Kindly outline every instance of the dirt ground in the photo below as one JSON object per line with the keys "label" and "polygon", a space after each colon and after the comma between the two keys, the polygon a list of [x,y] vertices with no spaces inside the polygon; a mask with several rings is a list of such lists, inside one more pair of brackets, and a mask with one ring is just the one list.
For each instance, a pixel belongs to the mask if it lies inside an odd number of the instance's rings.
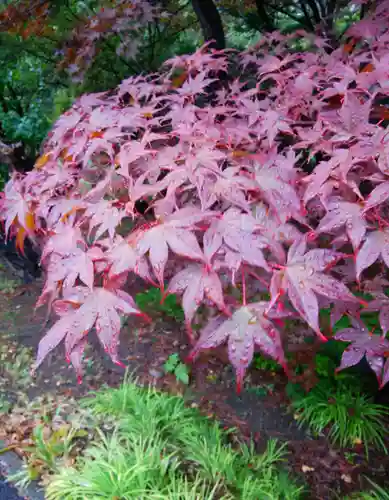
{"label": "dirt ground", "polygon": [[[230,366],[225,363],[224,354],[221,350],[203,356],[192,366],[189,386],[179,383],[173,375],[167,375],[162,367],[170,354],[179,353],[183,360],[189,351],[186,335],[182,325],[162,317],[155,317],[152,324],[147,324],[138,319],[130,319],[122,331],[120,349],[121,359],[142,384],[150,384],[167,391],[183,394],[190,404],[198,406],[204,413],[215,417],[224,425],[238,428],[243,439],[254,439],[260,451],[268,438],[275,438],[288,443],[289,456],[285,465],[290,472],[307,484],[310,499],[321,500],[338,499],[352,492],[367,488],[366,476],[383,486],[388,479],[389,460],[387,456],[372,451],[367,462],[362,450],[339,450],[330,446],[325,436],[315,438],[305,429],[300,429],[289,408],[285,391],[286,379],[284,375],[267,373],[252,369],[246,378],[245,388],[240,396],[236,395],[233,374]],[[12,354],[12,350],[23,348],[33,355],[44,332],[43,322],[45,311],[41,311],[34,315],[34,306],[42,286],[42,280],[38,279],[27,285],[16,285],[11,290],[4,284],[0,290],[0,344],[3,354],[0,370],[0,397],[11,402],[48,394],[80,396],[105,384],[115,386],[122,381],[125,370],[111,363],[92,334],[85,362],[86,368],[83,383],[79,386],[72,368],[64,360],[63,347],[59,347],[44,363],[33,380],[29,375],[29,362],[33,359],[27,357],[10,382],[9,373],[5,376],[7,353]],[[0,274],[3,283],[16,278],[3,266]],[[346,459],[353,452],[352,463]],[[133,295],[138,291],[134,285]]]}

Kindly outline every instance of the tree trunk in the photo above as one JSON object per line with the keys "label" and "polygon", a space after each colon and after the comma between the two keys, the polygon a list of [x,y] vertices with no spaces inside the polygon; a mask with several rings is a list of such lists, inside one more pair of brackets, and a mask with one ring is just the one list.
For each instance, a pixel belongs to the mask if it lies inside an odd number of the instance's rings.
{"label": "tree trunk", "polygon": [[259,20],[260,18],[260,24],[266,31],[270,32],[275,30],[275,26],[273,22],[266,9],[265,4],[263,0],[257,0],[255,1]]}
{"label": "tree trunk", "polygon": [[201,26],[205,42],[214,41],[210,46],[217,49],[225,49],[225,38],[224,31],[220,15],[215,5],[212,0],[192,0],[192,4]]}

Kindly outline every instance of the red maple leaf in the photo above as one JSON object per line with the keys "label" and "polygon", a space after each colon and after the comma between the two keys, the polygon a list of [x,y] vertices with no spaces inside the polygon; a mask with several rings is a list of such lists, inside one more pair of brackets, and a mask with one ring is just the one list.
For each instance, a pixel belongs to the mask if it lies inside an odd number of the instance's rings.
{"label": "red maple leaf", "polygon": [[118,339],[121,327],[120,315],[144,315],[136,307],[133,301],[127,293],[125,299],[104,288],[95,288],[91,291],[82,287],[77,287],[67,293],[64,299],[54,302],[54,310],[62,316],[49,330],[39,343],[37,358],[35,364],[36,370],[48,354],[65,339],[66,357],[71,361],[74,348],[79,354],[80,342],[82,347],[86,334],[95,326],[100,341],[106,351],[115,363],[120,364],[118,357]]}
{"label": "red maple leaf", "polygon": [[280,334],[266,314],[269,304],[265,302],[250,303],[238,309],[234,313],[231,318],[224,320],[220,317],[214,318],[202,331],[199,338],[188,359],[193,360],[198,355],[201,350],[214,348],[228,340],[228,352],[229,358],[236,371],[237,385],[238,394],[241,391],[243,379],[245,373],[252,360],[254,352],[254,346],[257,345],[262,352],[276,360],[286,369],[286,363],[281,343]]}
{"label": "red maple leaf", "polygon": [[305,238],[301,238],[290,247],[286,265],[281,271],[276,271],[273,275],[270,289],[272,297],[271,306],[275,303],[282,294],[287,293],[290,300],[295,309],[307,322],[322,340],[327,340],[320,331],[319,322],[319,307],[316,293],[333,300],[337,300],[353,302],[357,301],[345,285],[332,277],[322,273],[344,256],[331,250],[321,249],[313,249],[306,252],[307,244]]}

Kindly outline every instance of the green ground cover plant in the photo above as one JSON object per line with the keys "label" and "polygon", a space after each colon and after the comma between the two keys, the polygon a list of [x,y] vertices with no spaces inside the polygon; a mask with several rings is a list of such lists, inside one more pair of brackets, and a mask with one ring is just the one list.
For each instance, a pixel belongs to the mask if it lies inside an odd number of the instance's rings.
{"label": "green ground cover plant", "polygon": [[357,493],[354,495],[350,497],[350,499],[357,500],[389,500],[389,490],[385,489],[374,483],[368,479],[369,483],[371,483],[372,488],[371,491],[367,492],[363,492]]}
{"label": "green ground cover plant", "polygon": [[182,308],[177,299],[176,295],[172,294],[165,296],[162,294],[160,288],[152,287],[144,292],[138,293],[135,298],[135,301],[140,310],[148,314],[165,316],[173,319],[177,321],[184,321],[184,313]]}
{"label": "green ground cover plant", "polygon": [[160,393],[150,388],[144,388],[127,381],[118,389],[104,389],[83,400],[82,406],[90,411],[96,419],[109,419],[114,427],[111,433],[99,431],[96,440],[88,445],[73,467],[63,468],[51,478],[47,490],[47,500],[90,500],[119,498],[124,500],[136,498],[143,499],[226,499],[240,498],[244,500],[256,499],[273,500],[280,499],[290,500],[302,498],[303,487],[295,482],[279,469],[286,457],[286,447],[270,440],[263,455],[256,453],[253,446],[235,442],[231,437],[236,435],[233,430],[222,430],[219,425],[200,415],[196,409],[186,407],[183,398]]}
{"label": "green ground cover plant", "polygon": [[388,408],[373,402],[369,396],[363,394],[356,388],[352,388],[349,384],[340,383],[335,387],[322,380],[307,394],[295,395],[292,405],[297,415],[300,425],[308,425],[317,435],[327,429],[329,439],[334,443],[342,447],[353,446],[357,444],[363,444],[367,454],[369,445],[373,445],[386,451],[384,440],[386,433],[384,422],[389,416]]}
{"label": "green ground cover plant", "polygon": [[187,365],[181,361],[179,356],[177,353],[170,355],[164,365],[164,370],[168,373],[173,373],[177,380],[187,385],[189,384],[189,369]]}

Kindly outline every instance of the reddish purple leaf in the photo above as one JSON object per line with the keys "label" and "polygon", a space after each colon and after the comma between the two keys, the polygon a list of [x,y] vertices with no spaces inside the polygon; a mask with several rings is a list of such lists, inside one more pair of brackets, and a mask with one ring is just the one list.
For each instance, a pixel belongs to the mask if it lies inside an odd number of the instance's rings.
{"label": "reddish purple leaf", "polygon": [[163,289],[164,270],[168,258],[168,246],[177,254],[195,260],[204,260],[204,255],[194,234],[188,228],[194,228],[197,223],[207,218],[213,217],[215,214],[211,212],[202,212],[191,208],[187,208],[174,213],[166,218],[164,222],[148,229],[142,230],[137,238],[136,249],[137,253],[141,256],[149,251],[149,258],[155,274],[160,284]]}
{"label": "reddish purple leaf", "polygon": [[362,246],[358,252],[356,258],[356,263],[357,279],[359,279],[363,270],[370,266],[381,256],[386,265],[389,266],[389,229],[374,231],[368,234],[368,235]]}
{"label": "reddish purple leaf", "polygon": [[70,360],[73,351],[85,337],[95,324],[101,341],[113,360],[117,361],[118,336],[120,329],[120,318],[119,313],[125,315],[141,315],[142,313],[121,297],[103,288],[96,288],[91,292],[82,287],[76,287],[72,293],[68,293],[64,300],[78,307],[65,310],[62,306],[61,310],[64,314],[53,326],[40,341],[35,366],[35,370],[41,364],[46,356],[65,339],[66,355]]}
{"label": "reddish purple leaf", "polygon": [[355,250],[358,248],[366,232],[366,222],[364,218],[363,207],[358,204],[335,199],[334,199],[327,204],[327,213],[321,221],[316,230],[317,233],[329,233],[340,229],[345,226],[347,234]]}
{"label": "reddish purple leaf", "polygon": [[191,264],[183,270],[178,273],[173,277],[168,286],[167,293],[183,293],[183,307],[187,324],[190,325],[196,311],[206,297],[210,300],[221,310],[225,310],[226,308],[223,295],[221,282],[215,271],[207,269],[204,265]]}
{"label": "reddish purple leaf", "polygon": [[331,299],[353,302],[357,301],[345,285],[328,275],[322,273],[327,267],[335,263],[343,255],[324,249],[314,249],[306,252],[306,240],[302,238],[292,245],[289,250],[287,263],[285,270],[276,272],[273,278],[271,287],[272,299],[272,305],[282,291],[286,291],[294,307],[322,339],[325,340],[324,336],[321,334],[318,321],[319,314],[319,307],[315,292]]}
{"label": "reddish purple leaf", "polygon": [[368,312],[373,311],[379,311],[379,321],[384,337],[389,330],[389,297],[383,293],[373,293],[374,297],[375,297],[372,301],[368,302],[367,307],[364,308],[364,311]]}
{"label": "reddish purple leaf", "polygon": [[365,204],[364,211],[366,211],[379,205],[387,201],[389,197],[389,182],[385,182],[375,187],[367,199]]}
{"label": "reddish purple leaf", "polygon": [[343,354],[341,364],[337,370],[341,370],[356,365],[366,354],[366,359],[376,375],[379,382],[381,384],[383,363],[383,357],[389,349],[389,341],[378,335],[372,334],[360,320],[353,319],[354,326],[350,328],[344,329],[336,333],[335,339],[351,343],[346,349]]}
{"label": "reddish purple leaf", "polygon": [[266,302],[258,302],[244,306],[234,312],[231,318],[220,323],[220,318],[214,319],[204,328],[197,343],[191,353],[189,358],[194,359],[201,350],[214,348],[228,340],[228,352],[229,358],[236,371],[237,385],[238,392],[240,392],[242,386],[244,375],[248,367],[252,360],[254,352],[254,346],[257,345],[263,353],[273,358],[284,366],[286,365],[279,332],[265,315],[267,309],[269,304]]}

